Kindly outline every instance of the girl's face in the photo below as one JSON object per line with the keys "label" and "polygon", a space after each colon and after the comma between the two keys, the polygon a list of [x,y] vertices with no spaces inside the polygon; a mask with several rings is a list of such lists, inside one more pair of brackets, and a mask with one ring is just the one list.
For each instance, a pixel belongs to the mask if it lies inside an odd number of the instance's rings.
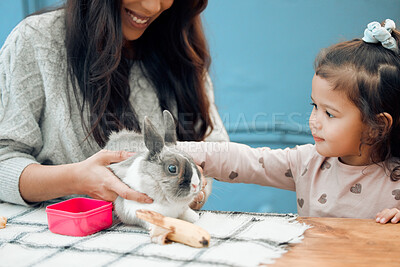
{"label": "girl's face", "polygon": [[364,145],[360,148],[362,132],[366,132],[367,128],[361,121],[361,113],[357,107],[348,98],[344,92],[337,91],[333,90],[331,84],[326,80],[314,74],[312,85],[312,92],[311,96],[313,108],[309,121],[310,128],[313,135],[318,153],[326,157],[339,157],[343,163],[351,165],[366,165],[370,163],[369,158],[369,147]]}
{"label": "girl's face", "polygon": [[121,12],[122,26],[122,31],[125,39],[130,41],[138,39],[144,32],[151,23],[164,11],[171,7],[174,1],[175,0],[122,0],[122,8]]}

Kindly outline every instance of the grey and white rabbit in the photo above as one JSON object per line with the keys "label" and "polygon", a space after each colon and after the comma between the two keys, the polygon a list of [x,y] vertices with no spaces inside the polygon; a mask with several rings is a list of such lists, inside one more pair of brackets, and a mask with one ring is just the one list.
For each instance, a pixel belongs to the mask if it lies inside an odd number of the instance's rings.
{"label": "grey and white rabbit", "polygon": [[183,152],[174,147],[177,141],[175,124],[172,115],[167,111],[163,111],[165,134],[164,139],[160,134],[148,118],[144,119],[143,135],[130,131],[124,130],[117,133],[112,133],[105,148],[112,150],[121,150],[121,145],[137,153],[132,157],[122,162],[109,165],[114,174],[130,187],[139,192],[145,193],[155,201],[150,204],[146,204],[128,200],[118,197],[114,202],[114,209],[116,214],[122,222],[129,224],[138,225],[150,230],[151,228],[148,223],[136,217],[136,211],[140,209],[145,209],[155,211],[169,217],[177,218],[192,222],[198,221],[199,215],[188,206],[201,189],[202,184],[201,175],[192,158]]}

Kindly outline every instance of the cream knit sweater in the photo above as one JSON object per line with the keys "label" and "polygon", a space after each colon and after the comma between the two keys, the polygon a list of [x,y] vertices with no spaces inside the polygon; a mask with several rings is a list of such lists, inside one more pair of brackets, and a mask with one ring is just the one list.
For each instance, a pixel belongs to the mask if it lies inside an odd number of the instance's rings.
{"label": "cream knit sweater", "polygon": [[[64,43],[65,37],[64,10],[58,10],[47,13],[26,18],[11,32],[0,52],[0,201],[9,202],[24,205],[28,205],[21,197],[19,191],[19,177],[26,166],[33,163],[58,165],[82,161],[94,154],[101,149],[94,140],[84,141],[86,135],[82,127],[78,107],[75,102],[71,84],[67,72],[66,49]],[[130,100],[141,123],[145,115],[150,117],[157,127],[161,126],[162,114],[154,88],[145,77],[138,66],[134,65],[131,70],[130,81],[131,91]],[[214,130],[206,140],[213,141],[227,141],[228,137],[215,106],[211,81],[208,77],[206,82],[211,105],[210,111],[215,126]],[[68,94],[72,101],[68,105]],[[170,111],[176,114],[176,110]]]}

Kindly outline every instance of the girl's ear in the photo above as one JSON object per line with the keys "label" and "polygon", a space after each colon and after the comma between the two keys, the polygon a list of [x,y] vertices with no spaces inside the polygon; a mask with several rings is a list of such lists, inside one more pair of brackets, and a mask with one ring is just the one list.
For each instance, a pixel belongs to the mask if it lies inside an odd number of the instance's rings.
{"label": "girl's ear", "polygon": [[369,132],[369,137],[373,139],[380,137],[378,136],[383,136],[387,134],[389,131],[393,123],[393,119],[391,115],[390,114],[386,112],[383,112],[376,115],[377,117],[377,121],[381,123],[379,123],[380,127],[376,129],[371,129]]}

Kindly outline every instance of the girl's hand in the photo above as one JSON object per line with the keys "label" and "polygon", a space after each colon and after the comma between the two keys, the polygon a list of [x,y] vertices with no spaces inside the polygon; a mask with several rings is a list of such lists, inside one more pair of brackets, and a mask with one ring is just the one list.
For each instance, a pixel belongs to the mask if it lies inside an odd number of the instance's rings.
{"label": "girl's hand", "polygon": [[201,209],[205,202],[207,198],[204,188],[207,186],[207,180],[203,175],[203,171],[201,167],[199,166],[197,166],[201,174],[202,183],[202,187],[200,191],[193,201],[189,206],[190,206],[190,208],[197,210]]}
{"label": "girl's hand", "polygon": [[400,220],[400,210],[396,208],[391,208],[393,209],[386,209],[380,212],[376,215],[376,222],[384,224],[390,221],[392,223],[398,223]]}
{"label": "girl's hand", "polygon": [[114,201],[119,196],[126,199],[144,203],[151,203],[154,201],[145,194],[137,192],[126,185],[118,178],[106,167],[112,163],[116,163],[127,159],[134,154],[124,151],[112,151],[102,150],[85,160],[76,164],[75,168],[74,181],[76,182],[75,191],[79,194],[84,194],[94,198],[109,201]]}

